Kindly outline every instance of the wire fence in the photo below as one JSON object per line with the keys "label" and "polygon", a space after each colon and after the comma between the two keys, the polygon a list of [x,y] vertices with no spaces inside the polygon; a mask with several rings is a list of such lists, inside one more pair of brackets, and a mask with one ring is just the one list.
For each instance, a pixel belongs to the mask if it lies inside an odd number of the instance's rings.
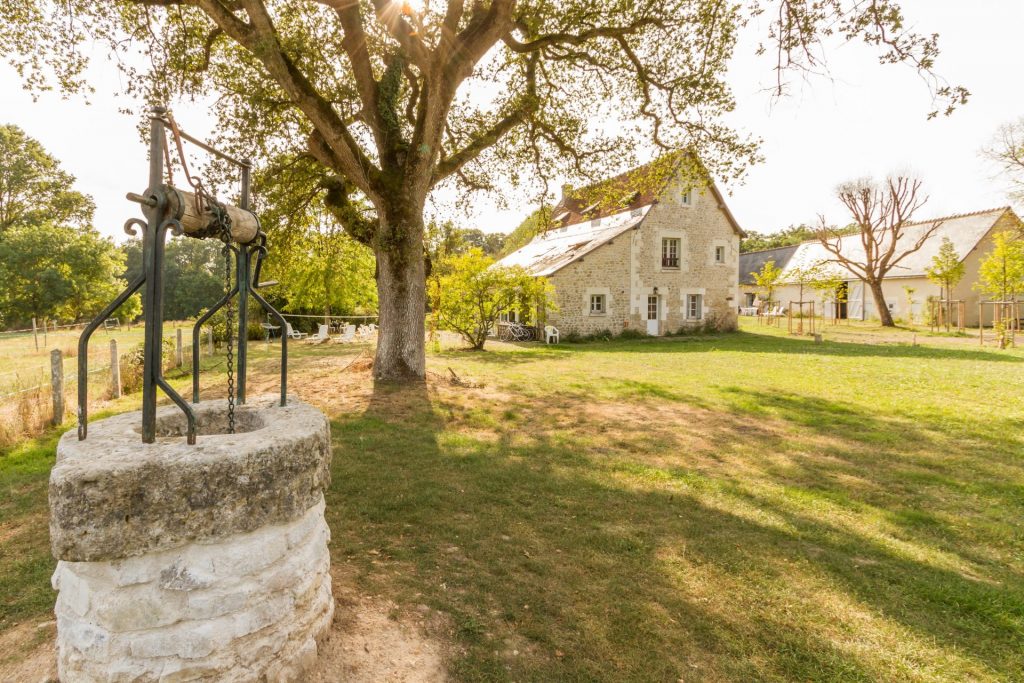
{"label": "wire fence", "polygon": [[[19,355],[19,349],[10,347],[10,337],[0,337],[0,360],[21,364],[20,368],[2,370],[0,376],[0,446],[7,446],[40,433],[50,424],[60,424],[68,410],[73,413],[77,403],[78,375],[77,342],[80,326],[65,326],[66,333],[74,339],[74,345],[54,344],[54,334],[49,335],[51,348],[37,352],[33,350]],[[143,330],[142,326],[107,339],[94,339],[89,349],[87,380],[90,412],[102,409],[110,401],[140,388],[142,372],[142,355],[140,351]],[[185,334],[184,328],[172,329],[171,334],[164,336],[164,371],[168,372],[179,367],[188,372],[192,366],[191,333]],[[210,354],[209,332],[203,335],[202,354]]]}

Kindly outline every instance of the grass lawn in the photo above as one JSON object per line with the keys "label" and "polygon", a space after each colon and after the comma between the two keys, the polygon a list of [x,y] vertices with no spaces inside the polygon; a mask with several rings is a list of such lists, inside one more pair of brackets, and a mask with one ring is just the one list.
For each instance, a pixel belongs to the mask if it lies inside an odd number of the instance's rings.
{"label": "grass lawn", "polygon": [[[289,386],[331,415],[335,450],[328,511],[336,571],[366,595],[386,595],[409,613],[424,604],[446,615],[449,669],[455,680],[752,681],[1012,681],[1024,677],[1024,351],[980,349],[975,341],[921,336],[913,347],[909,332],[881,333],[866,326],[828,331],[822,345],[755,326],[730,335],[543,347],[496,344],[485,353],[445,350],[429,357],[432,382],[412,389],[372,388],[366,371],[341,370],[353,358],[351,347],[297,347]],[[0,455],[0,630],[47,615],[53,600],[46,534],[46,479],[55,439],[50,435]],[[274,350],[255,353],[253,389],[273,390]],[[483,386],[463,389],[441,379],[449,369]]]}

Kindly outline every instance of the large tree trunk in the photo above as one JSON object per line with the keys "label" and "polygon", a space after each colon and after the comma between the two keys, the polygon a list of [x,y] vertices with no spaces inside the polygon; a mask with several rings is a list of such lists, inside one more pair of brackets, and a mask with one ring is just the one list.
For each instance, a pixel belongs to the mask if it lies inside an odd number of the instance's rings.
{"label": "large tree trunk", "polygon": [[896,327],[884,297],[882,286],[880,280],[867,283],[871,291],[882,326],[889,327]]}
{"label": "large tree trunk", "polygon": [[379,212],[380,218],[379,233],[374,243],[377,266],[377,285],[379,304],[379,334],[374,369],[374,378],[380,381],[397,382],[413,380],[420,381],[425,378],[425,334],[424,327],[426,307],[425,268],[423,245],[423,226],[422,213],[415,207],[398,207]]}

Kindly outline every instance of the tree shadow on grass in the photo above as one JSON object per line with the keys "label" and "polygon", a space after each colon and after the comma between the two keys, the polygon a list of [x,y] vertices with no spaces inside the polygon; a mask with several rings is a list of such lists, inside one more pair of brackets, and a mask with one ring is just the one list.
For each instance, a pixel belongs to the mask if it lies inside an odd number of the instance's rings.
{"label": "tree shadow on grass", "polygon": [[[858,491],[842,491],[837,475],[869,466],[855,428],[859,418],[850,406],[800,406],[799,397],[789,396],[773,407],[773,420],[808,420],[807,435],[790,444],[769,426],[742,429],[749,416],[666,404],[668,399],[650,397],[660,410],[697,410],[710,437],[703,451],[680,439],[678,424],[609,424],[569,402],[489,401],[484,395],[440,395],[418,388],[408,391],[381,390],[364,414],[339,418],[334,425],[336,453],[329,503],[335,561],[356,565],[368,585],[410,605],[422,601],[452,616],[459,649],[452,662],[453,676],[470,680],[880,680],[917,677],[941,680],[1014,676],[1023,664],[1024,587],[989,560],[978,577],[910,554],[812,506],[792,506],[772,494],[796,489],[809,496],[832,489],[849,496],[853,514],[863,502]],[[883,461],[878,469],[862,472],[876,508],[900,514],[898,466]],[[800,462],[797,455],[824,434],[839,440],[831,457]],[[774,459],[745,461],[767,440],[799,465],[777,468]],[[974,538],[946,538],[943,551],[966,559]],[[806,408],[841,424],[838,434],[799,414]],[[904,542],[927,549],[937,540],[910,527]],[[652,438],[668,452],[651,451]]]}

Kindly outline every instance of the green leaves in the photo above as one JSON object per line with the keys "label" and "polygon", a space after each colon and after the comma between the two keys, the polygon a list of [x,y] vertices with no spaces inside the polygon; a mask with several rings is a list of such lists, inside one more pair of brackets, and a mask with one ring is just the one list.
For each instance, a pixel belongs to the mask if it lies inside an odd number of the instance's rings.
{"label": "green leaves", "polygon": [[47,223],[62,225],[86,225],[91,221],[95,207],[91,198],[72,189],[75,177],[61,169],[59,161],[47,153],[40,143],[27,135],[17,126],[0,124],[0,237],[11,227]]}
{"label": "green leaves", "polygon": [[491,258],[478,249],[474,248],[450,258],[438,270],[445,273],[431,278],[428,284],[430,300],[441,327],[457,332],[475,349],[483,349],[488,334],[494,327],[502,312],[521,311],[528,312],[545,307],[549,310],[553,308],[552,289],[545,278],[535,278],[521,268],[497,266]]}

